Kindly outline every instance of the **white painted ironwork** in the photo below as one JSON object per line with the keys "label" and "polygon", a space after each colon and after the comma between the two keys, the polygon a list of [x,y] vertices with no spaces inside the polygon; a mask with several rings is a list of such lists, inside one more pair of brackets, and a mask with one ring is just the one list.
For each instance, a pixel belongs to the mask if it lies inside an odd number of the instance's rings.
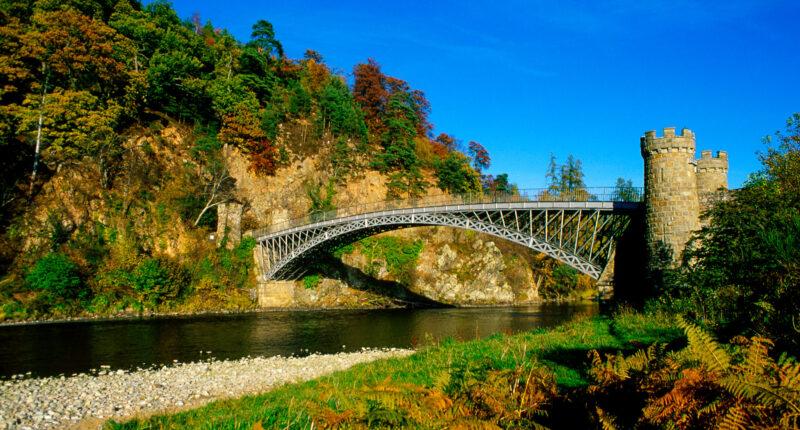
{"label": "white painted ironwork", "polygon": [[[330,249],[379,232],[414,226],[431,225],[451,226],[485,233],[523,245],[569,265],[595,279],[599,277],[613,249],[615,241],[627,225],[630,213],[638,207],[639,203],[612,202],[608,201],[553,202],[520,201],[399,208],[346,216],[336,219],[328,219],[275,231],[266,230],[253,235],[267,255],[262,252],[262,264],[265,280],[290,278],[304,268],[303,258],[316,251]],[[506,217],[513,217],[514,222],[506,223]],[[595,222],[581,222],[593,218]],[[553,225],[553,218],[560,221]]]}

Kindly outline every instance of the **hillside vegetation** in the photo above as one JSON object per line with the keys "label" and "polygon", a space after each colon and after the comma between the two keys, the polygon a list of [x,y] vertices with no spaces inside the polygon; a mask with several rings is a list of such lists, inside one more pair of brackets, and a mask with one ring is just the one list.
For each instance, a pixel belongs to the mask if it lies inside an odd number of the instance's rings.
{"label": "hillside vegetation", "polygon": [[[217,206],[230,200],[245,203],[244,229],[255,228],[280,220],[361,202],[366,198],[392,198],[444,192],[513,191],[507,175],[481,175],[491,162],[488,151],[478,142],[465,143],[443,132],[436,137],[428,118],[431,108],[422,91],[411,88],[407,82],[384,74],[375,59],[354,66],[350,85],[340,72],[333,72],[320,53],[308,49],[302,59],[288,59],[269,21],[255,21],[250,40],[242,42],[197,16],[182,21],[167,2],[155,1],[144,6],[136,0],[11,1],[0,4],[0,147],[2,151],[0,175],[0,269],[5,273],[0,284],[0,319],[149,310],[243,308],[253,306],[246,291],[253,288],[252,240],[218,248],[206,238],[216,227]],[[271,185],[285,187],[282,195],[274,189],[269,201],[255,202],[257,193]],[[370,194],[357,184],[377,179]],[[577,286],[577,272],[562,278]]]}

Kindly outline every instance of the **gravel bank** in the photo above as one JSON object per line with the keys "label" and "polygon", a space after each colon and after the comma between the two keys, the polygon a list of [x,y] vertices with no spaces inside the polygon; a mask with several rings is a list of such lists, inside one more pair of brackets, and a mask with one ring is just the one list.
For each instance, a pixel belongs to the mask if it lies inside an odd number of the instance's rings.
{"label": "gravel bank", "polygon": [[305,381],[347,368],[355,364],[380,359],[411,355],[413,350],[389,349],[366,349],[359,352],[297,357],[244,358],[239,360],[223,361],[210,360],[192,363],[177,363],[172,366],[128,372],[102,369],[92,375],[82,374],[71,377],[55,377],[4,381],[0,387],[0,429],[43,429],[68,427],[80,421],[95,418],[123,417],[179,408],[195,407],[214,400],[264,392],[283,384]]}

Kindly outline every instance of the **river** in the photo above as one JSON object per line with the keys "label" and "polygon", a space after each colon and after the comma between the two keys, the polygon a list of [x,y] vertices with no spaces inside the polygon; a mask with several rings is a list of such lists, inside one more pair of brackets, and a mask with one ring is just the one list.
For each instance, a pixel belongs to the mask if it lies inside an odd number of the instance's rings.
{"label": "river", "polygon": [[599,311],[597,303],[547,303],[536,305],[513,307],[369,310],[286,311],[158,317],[132,319],[79,321],[0,326],[0,378],[31,372],[32,376],[69,375],[109,366],[113,369],[129,369],[209,359],[236,359],[247,356],[301,356],[316,352],[328,353],[357,351],[363,347],[393,347],[406,348],[449,337],[465,340],[501,333],[515,333],[536,328],[552,327],[580,315],[595,316]]}

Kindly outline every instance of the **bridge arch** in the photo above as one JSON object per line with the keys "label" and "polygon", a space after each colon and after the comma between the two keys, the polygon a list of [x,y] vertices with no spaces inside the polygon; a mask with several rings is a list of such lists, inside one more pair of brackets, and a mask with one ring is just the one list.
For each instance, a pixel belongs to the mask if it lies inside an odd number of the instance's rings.
{"label": "bridge arch", "polygon": [[628,225],[631,214],[641,205],[635,202],[593,201],[531,201],[527,198],[522,201],[450,204],[371,211],[304,223],[252,233],[259,245],[264,279],[296,279],[304,273],[306,260],[316,252],[352,242],[364,237],[387,231],[416,226],[446,226],[466,229],[484,233],[522,245],[556,259],[597,280],[613,254],[616,239]]}

